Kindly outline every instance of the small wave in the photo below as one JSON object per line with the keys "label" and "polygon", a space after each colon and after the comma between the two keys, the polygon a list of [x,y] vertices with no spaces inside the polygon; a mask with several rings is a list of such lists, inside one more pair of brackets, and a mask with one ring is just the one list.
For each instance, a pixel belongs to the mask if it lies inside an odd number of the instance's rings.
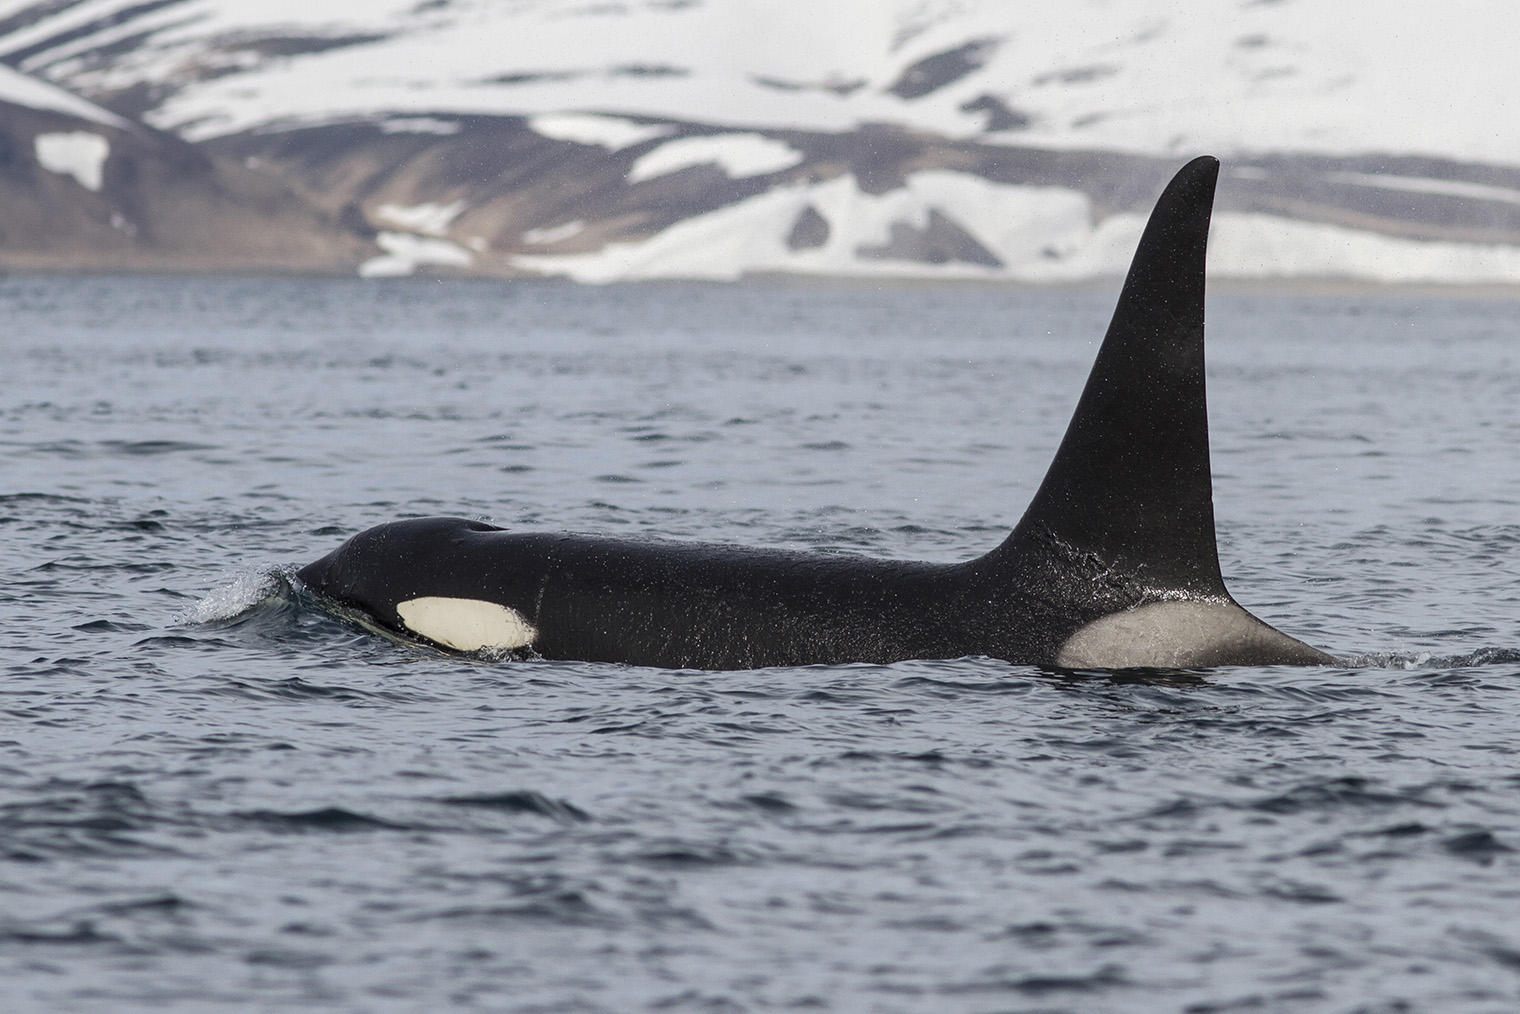
{"label": "small wave", "polygon": [[387,702],[409,702],[431,699],[415,694],[392,690],[374,691],[344,686],[313,683],[296,676],[276,679],[257,678],[208,677],[201,682],[205,685],[189,692],[217,696],[235,697],[252,700],[258,699],[295,701],[310,700],[328,700],[347,703],[372,701]]}
{"label": "small wave", "polygon": [[475,807],[512,813],[531,813],[562,822],[586,822],[592,819],[589,814],[565,800],[554,800],[532,790],[518,790],[498,793],[443,797],[438,801],[450,806]]}
{"label": "small wave", "polygon": [[20,492],[0,495],[0,506],[9,506],[21,504],[67,504],[71,505],[80,504],[90,505],[96,503],[92,498],[51,493],[33,492]]}
{"label": "small wave", "polygon": [[1040,973],[1020,974],[994,974],[965,981],[945,983],[937,988],[938,992],[949,995],[966,994],[1020,994],[1036,997],[1067,993],[1097,993],[1130,983],[1119,965],[1104,965],[1089,975]]}
{"label": "small wave", "polygon": [[219,449],[214,445],[161,439],[159,440],[139,440],[135,441],[117,440],[100,441],[99,446],[104,452],[132,456],[152,456],[175,453],[214,450]]}
{"label": "small wave", "polygon": [[756,864],[759,860],[745,851],[722,843],[711,843],[669,839],[653,842],[647,846],[636,850],[628,857],[631,861],[646,866],[664,870],[672,870]]}
{"label": "small wave", "polygon": [[545,890],[538,896],[516,903],[492,905],[470,905],[445,908],[411,917],[416,920],[439,920],[447,922],[472,922],[495,926],[516,926],[526,922],[539,922],[561,927],[597,927],[607,929],[621,929],[629,920],[621,914],[604,910],[594,903],[587,892],[571,889]]}
{"label": "small wave", "polygon": [[119,780],[85,783],[60,781],[49,782],[34,798],[25,798],[0,805],[0,858],[23,862],[49,862],[65,856],[86,857],[114,857],[156,855],[173,850],[137,837],[179,819],[151,801],[137,785]]}
{"label": "small wave", "polygon": [[28,945],[108,945],[121,943],[120,938],[99,931],[90,922],[83,920],[67,920],[60,923],[29,922],[12,925],[0,925],[0,943],[10,943]]}
{"label": "small wave", "polygon": [[1349,668],[1375,668],[1411,671],[1422,670],[1443,670],[1471,668],[1495,665],[1511,665],[1520,663],[1520,649],[1488,647],[1461,655],[1437,655],[1431,652],[1406,652],[1374,653],[1347,659],[1344,664]]}
{"label": "small wave", "polygon": [[176,614],[172,622],[181,626],[196,626],[226,623],[237,619],[272,599],[285,599],[292,590],[291,577],[288,568],[262,567],[238,574],[221,587],[214,589],[194,604]]}
{"label": "small wave", "polygon": [[275,830],[300,832],[309,831],[347,832],[381,830],[407,830],[407,826],[339,807],[324,807],[307,811],[285,812],[266,810],[251,811],[237,814],[242,820],[268,827]]}
{"label": "small wave", "polygon": [[1227,805],[1278,815],[1369,807],[1394,807],[1411,805],[1437,808],[1440,803],[1424,798],[1427,787],[1399,789],[1384,789],[1368,779],[1351,777],[1308,781],[1279,792],[1259,798],[1232,802]]}
{"label": "small wave", "polygon": [[1471,860],[1482,865],[1489,865],[1499,854],[1515,852],[1514,848],[1503,843],[1489,830],[1480,828],[1459,834],[1445,840],[1442,845],[1447,852],[1458,857]]}

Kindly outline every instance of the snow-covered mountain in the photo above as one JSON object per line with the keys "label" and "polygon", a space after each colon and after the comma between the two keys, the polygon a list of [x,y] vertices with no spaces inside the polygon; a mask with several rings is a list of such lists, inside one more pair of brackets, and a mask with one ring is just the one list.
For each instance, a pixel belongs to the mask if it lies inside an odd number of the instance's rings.
{"label": "snow-covered mountain", "polygon": [[[333,270],[564,274],[584,280],[684,276],[730,278],[753,272],[1074,280],[1122,272],[1150,201],[1174,166],[1204,150],[1226,157],[1210,260],[1218,276],[1337,276],[1382,281],[1520,282],[1520,131],[1511,110],[1511,50],[1520,7],[1476,0],[1404,5],[1292,0],[831,0],[306,0],[0,0],[0,60],[18,72],[0,79],[0,108],[40,106],[141,137],[176,138],[228,179],[239,172],[285,191],[322,236]],[[34,144],[36,158],[95,164],[76,189],[110,192],[116,156],[80,141]],[[12,230],[0,218],[0,256],[10,256]]]}

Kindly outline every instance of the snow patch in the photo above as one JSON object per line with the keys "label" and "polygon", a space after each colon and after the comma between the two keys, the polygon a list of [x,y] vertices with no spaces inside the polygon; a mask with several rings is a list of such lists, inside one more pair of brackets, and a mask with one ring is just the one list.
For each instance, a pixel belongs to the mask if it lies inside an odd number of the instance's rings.
{"label": "snow patch", "polygon": [[800,163],[805,156],[787,144],[755,133],[742,133],[686,137],[668,142],[650,151],[635,161],[627,176],[629,182],[637,183],[697,165],[718,164],[729,177],[736,179],[784,170]]}
{"label": "snow patch", "polygon": [[1256,279],[1330,277],[1362,279],[1385,283],[1515,284],[1520,281],[1520,246],[1417,240],[1382,235],[1368,231],[1259,214],[1227,213],[1215,216],[1209,243],[1209,270],[1212,276]]}
{"label": "snow patch", "polygon": [[386,134],[408,133],[427,134],[446,136],[457,134],[462,127],[458,121],[423,116],[417,117],[391,118],[380,122],[380,129]]}
{"label": "snow patch", "polygon": [[444,234],[449,226],[465,207],[464,200],[457,200],[449,204],[428,203],[406,206],[386,203],[377,207],[375,213],[377,217],[390,224],[409,231],[435,236]]}
{"label": "snow patch", "polygon": [[[485,115],[527,116],[557,134],[556,120],[600,111],[638,138],[648,122],[744,124],[746,128],[846,130],[871,121],[959,137],[983,136],[990,106],[1002,101],[1026,123],[1018,138],[1031,146],[1174,153],[1191,152],[1417,153],[1520,165],[1520,133],[1505,128],[1512,120],[1513,40],[1520,31],[1520,5],[1481,0],[1404,5],[1392,14],[1384,1],[1233,4],[1207,15],[1160,0],[734,0],[723,3],[456,2],[445,16],[431,3],[296,2],[292,0],[202,0],[165,6],[134,0],[92,0],[88,3],[8,5],[39,11],[5,39],[10,53],[33,49],[27,63],[94,95],[146,84],[173,84],[167,99],[149,115],[153,123],[193,140],[293,120]],[[239,62],[238,38],[323,37],[337,33],[376,37],[374,42],[284,58]],[[632,141],[607,137],[585,142],[620,148]],[[999,44],[967,53],[968,44],[996,38]]]}
{"label": "snow patch", "polygon": [[97,193],[103,184],[103,167],[110,151],[109,142],[101,135],[86,131],[42,134],[36,136],[34,146],[37,162],[50,172],[74,177],[80,185]]}
{"label": "snow patch", "polygon": [[[911,175],[903,188],[878,195],[862,192],[851,175],[820,183],[780,188],[676,224],[641,242],[612,244],[594,253],[575,255],[518,255],[514,261],[525,267],[596,283],[635,279],[668,278],[736,279],[747,273],[772,271],[849,276],[1016,278],[1055,280],[1106,273],[1129,252],[1116,249],[1127,234],[1092,229],[1090,203],[1084,194],[1067,188],[999,185],[971,175],[947,171],[927,171]],[[952,260],[939,263],[896,258],[880,251],[890,248],[894,226],[927,229],[933,212],[952,222],[1000,262],[1002,267]],[[798,219],[809,207],[828,224],[822,243],[794,250],[787,241]]]}
{"label": "snow patch", "polygon": [[[863,193],[849,175],[816,184],[780,188],[682,222],[640,242],[611,244],[591,254],[517,254],[519,266],[588,283],[665,278],[731,280],[759,272],[917,278],[983,278],[1035,283],[1069,282],[1120,276],[1126,272],[1147,218],[1141,213],[1114,214],[1096,223],[1087,196],[1066,188],[1004,185],[948,170],[914,173],[903,188],[879,195]],[[1215,214],[1209,247],[1210,275],[1246,279],[1337,277],[1392,283],[1515,283],[1520,280],[1520,246],[1423,241],[1269,215],[1226,212]],[[912,259],[892,254],[894,231],[927,230],[936,218],[951,223],[998,262]],[[802,216],[823,220],[822,240],[798,250],[787,241]]]}
{"label": "snow patch", "polygon": [[1329,181],[1359,186],[1407,192],[1438,195],[1515,204],[1520,204],[1520,189],[1461,181],[1392,175],[1345,172],[1331,172],[1324,176]]}
{"label": "snow patch", "polygon": [[587,145],[596,145],[616,150],[667,135],[673,130],[670,126],[659,124],[643,124],[623,118],[592,114],[567,113],[532,116],[528,121],[529,128],[542,136]]}
{"label": "snow patch", "polygon": [[528,244],[539,245],[549,245],[560,242],[573,237],[584,230],[585,224],[583,220],[578,219],[555,226],[530,229],[522,232],[522,240]]}
{"label": "snow patch", "polygon": [[62,113],[108,126],[125,129],[130,126],[129,122],[110,112],[62,89],[0,64],[0,100],[32,108]]}
{"label": "snow patch", "polygon": [[362,278],[402,277],[412,275],[419,267],[427,265],[466,268],[474,261],[470,250],[445,240],[395,232],[380,232],[375,241],[386,253],[363,263],[358,271]]}

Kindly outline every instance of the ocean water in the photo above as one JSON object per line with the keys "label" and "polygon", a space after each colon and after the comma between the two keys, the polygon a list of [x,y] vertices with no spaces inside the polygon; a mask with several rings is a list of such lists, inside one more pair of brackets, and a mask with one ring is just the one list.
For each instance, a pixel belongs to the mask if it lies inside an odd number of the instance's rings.
{"label": "ocean water", "polygon": [[1222,564],[1236,598],[1270,622],[1348,660],[1331,669],[1240,668],[1152,677],[1052,672],[980,658],[709,674],[562,662],[481,663],[393,643],[345,627],[291,589],[285,575],[364,527],[405,515],[451,513],[511,525],[946,560],[983,553],[1015,523],[1054,451],[1107,321],[1115,292],[763,283],[586,288],[548,283],[9,278],[0,281],[5,356],[0,378],[0,1009],[7,1011],[255,1011],[1438,1012],[1520,1010],[1520,302],[1409,297],[1216,294],[1210,300],[1211,411]]}

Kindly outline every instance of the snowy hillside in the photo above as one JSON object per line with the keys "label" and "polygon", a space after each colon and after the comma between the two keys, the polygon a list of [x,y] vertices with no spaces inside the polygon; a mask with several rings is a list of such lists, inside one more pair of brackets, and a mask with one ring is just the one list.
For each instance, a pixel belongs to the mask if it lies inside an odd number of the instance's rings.
{"label": "snowy hillside", "polygon": [[16,26],[4,36],[4,54],[20,67],[89,94],[160,89],[148,120],[196,139],[276,122],[398,112],[529,113],[592,110],[679,121],[826,130],[885,121],[959,138],[1001,127],[1027,144],[1108,148],[1147,153],[1292,151],[1417,153],[1520,165],[1520,133],[1513,130],[1513,40],[1520,35],[1520,7],[1487,0],[1391,5],[1374,0],[1213,0],[1181,5],[1161,0],[706,0],[428,0],[397,3],[380,0],[88,0],[82,3],[12,3],[0,5]]}
{"label": "snowy hillside", "polygon": [[1340,276],[1378,281],[1520,282],[1520,130],[1514,130],[1512,50],[1520,7],[1492,2],[1392,5],[1370,1],[1238,0],[1180,5],[1164,0],[572,0],[49,0],[0,3],[0,60],[23,73],[0,82],[52,83],[123,118],[143,122],[291,187],[328,218],[379,244],[365,272],[558,273],[590,281],[663,276],[735,277],[755,271],[1070,280],[1121,272],[1148,204],[1172,167],[1205,150],[1226,158],[1212,257],[1215,273],[1244,277]]}
{"label": "snowy hillside", "polygon": [[174,136],[149,129],[37,79],[0,66],[0,265],[31,270],[270,271],[355,269],[381,253],[367,235],[332,221],[278,179],[216,156]]}

